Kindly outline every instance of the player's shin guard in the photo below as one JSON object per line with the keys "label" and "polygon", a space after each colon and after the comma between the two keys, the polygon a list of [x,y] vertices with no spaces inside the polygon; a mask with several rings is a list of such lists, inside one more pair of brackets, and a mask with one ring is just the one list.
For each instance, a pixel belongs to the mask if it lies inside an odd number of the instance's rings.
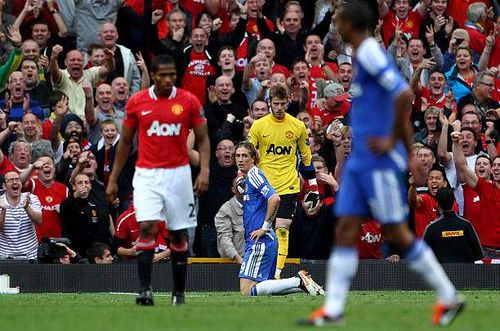
{"label": "player's shin guard", "polygon": [[424,241],[416,239],[403,255],[407,260],[411,269],[414,271],[432,287],[437,292],[438,300],[441,304],[448,305],[455,303],[457,298],[456,290],[437,260],[434,254]]}
{"label": "player's shin guard", "polygon": [[286,259],[288,254],[289,238],[289,230],[286,228],[281,227],[283,228],[277,228],[276,231],[277,236],[278,240],[278,254],[276,267],[275,278],[279,280],[281,272],[284,268]]}
{"label": "player's shin guard", "polygon": [[142,250],[138,251],[137,255],[137,259],[138,273],[141,290],[144,289],[150,289],[151,287],[152,262],[154,254],[154,250],[149,249],[147,250]]}
{"label": "player's shin guard", "polygon": [[188,242],[185,240],[183,240],[179,243],[172,243],[170,246],[171,252],[172,268],[173,280],[174,284],[173,295],[183,295],[185,290],[185,286],[187,271],[188,246]]}

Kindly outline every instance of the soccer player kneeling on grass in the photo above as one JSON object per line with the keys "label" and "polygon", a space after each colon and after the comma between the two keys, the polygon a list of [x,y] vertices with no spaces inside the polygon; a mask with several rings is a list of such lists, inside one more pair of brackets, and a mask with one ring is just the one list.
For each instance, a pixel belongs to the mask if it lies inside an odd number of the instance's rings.
{"label": "soccer player kneeling on grass", "polygon": [[284,279],[273,279],[275,274],[278,245],[277,236],[271,227],[277,212],[280,202],[280,198],[274,190],[260,169],[256,166],[257,152],[254,146],[248,142],[242,142],[236,146],[234,155],[236,164],[242,176],[238,181],[238,189],[244,193],[243,204],[243,219],[245,231],[245,253],[243,262],[239,273],[241,294],[245,296],[270,295],[283,295],[302,291],[314,295],[323,295],[324,291],[305,270],[299,271],[295,277]]}

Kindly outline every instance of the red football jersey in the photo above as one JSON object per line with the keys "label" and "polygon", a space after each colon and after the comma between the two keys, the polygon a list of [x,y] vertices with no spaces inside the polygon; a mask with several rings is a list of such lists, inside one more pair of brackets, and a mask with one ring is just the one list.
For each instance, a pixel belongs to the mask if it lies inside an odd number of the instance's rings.
{"label": "red football jersey", "polygon": [[28,190],[39,198],[42,208],[42,223],[36,225],[36,232],[39,242],[43,236],[58,238],[61,237],[61,227],[60,214],[56,209],[63,200],[68,197],[69,192],[67,187],[65,185],[55,181],[51,186],[48,187],[42,184],[38,178],[32,178],[28,183]]}
{"label": "red football jersey", "polygon": [[183,88],[197,96],[198,99],[203,106],[205,104],[206,94],[206,83],[208,76],[214,75],[217,72],[210,62],[210,58],[208,56],[205,52],[199,53],[194,50],[193,49],[190,53],[191,58],[182,78],[182,88]]}
{"label": "red football jersey", "polygon": [[367,220],[361,224],[357,246],[358,246],[359,255],[359,259],[382,259],[382,247],[384,239],[382,234],[381,227],[380,223],[374,220]]}
{"label": "red football jersey", "polygon": [[480,234],[481,245],[493,247],[500,247],[500,190],[494,182],[483,180],[485,179],[479,179],[475,188],[474,189],[479,195],[481,200],[480,211],[480,225],[477,230]]}
{"label": "red football jersey", "polygon": [[[124,244],[124,248],[130,248],[134,246],[139,236],[139,223],[136,221],[134,205],[132,203],[127,210],[120,215],[116,223],[115,230],[115,237],[125,241]],[[166,239],[169,235],[165,222],[156,222],[157,230],[157,235],[155,240],[157,244],[157,247],[164,249],[166,248]]]}
{"label": "red football jersey", "polygon": [[[316,79],[320,78],[323,79],[328,80],[328,78],[324,72],[324,71],[322,66],[310,66],[310,70],[309,75],[312,79]],[[338,67],[335,63],[329,62],[326,63],[327,66],[335,73],[339,72],[338,71]]]}
{"label": "red football jersey", "polygon": [[342,104],[339,108],[334,111],[330,111],[324,108],[320,108],[319,106],[314,107],[310,113],[313,118],[318,115],[321,119],[321,122],[323,127],[329,125],[333,120],[338,118],[342,118],[346,116],[350,109],[350,102],[346,100],[342,102]]}
{"label": "red football jersey", "polygon": [[192,16],[192,26],[194,29],[195,25],[195,21],[198,15],[202,12],[206,10],[205,5],[205,0],[179,0],[179,4],[181,7],[186,9]]}
{"label": "red football jersey", "polygon": [[[437,201],[435,197],[429,194],[419,194],[418,196],[422,198],[422,202],[419,208],[415,209],[415,213],[414,217],[415,223],[415,234],[417,238],[422,238],[426,227],[431,222],[439,217],[439,213]],[[454,200],[453,210],[458,212],[458,204]]]}
{"label": "red football jersey", "polygon": [[463,184],[464,208],[464,218],[468,220],[474,227],[478,235],[479,239],[481,239],[481,233],[480,233],[482,229],[480,224],[481,220],[480,214],[481,208],[481,200],[479,194],[473,189],[467,185]]}
{"label": "red football jersey", "polygon": [[401,21],[396,15],[394,11],[389,10],[385,17],[383,18],[382,33],[383,40],[386,47],[390,45],[391,37],[395,34],[396,25],[400,23],[402,24],[402,32],[418,38],[419,34],[420,25],[423,19],[421,15],[417,10],[413,10],[409,12],[407,18]]}
{"label": "red football jersey", "polygon": [[122,124],[132,128],[137,128],[138,134],[138,159],[135,166],[142,168],[172,168],[187,165],[189,161],[187,147],[187,139],[190,128],[198,127],[206,121],[203,113],[203,109],[197,98],[192,94],[182,89],[174,87],[169,97],[156,97],[153,84],[149,89],[135,93],[129,100],[126,106],[126,118]]}

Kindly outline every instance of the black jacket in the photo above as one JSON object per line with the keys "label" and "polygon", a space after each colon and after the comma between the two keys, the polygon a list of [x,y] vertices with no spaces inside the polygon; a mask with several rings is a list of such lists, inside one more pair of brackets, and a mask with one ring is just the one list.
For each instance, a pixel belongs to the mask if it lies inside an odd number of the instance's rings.
{"label": "black jacket", "polygon": [[467,220],[459,216],[453,211],[445,211],[441,216],[426,227],[423,238],[431,248],[440,263],[471,263],[482,258],[483,254],[481,246],[478,237],[474,228]]}
{"label": "black jacket", "polygon": [[110,222],[109,221],[109,211],[107,201],[97,201],[91,196],[87,199],[76,198],[71,196],[62,201],[60,208],[62,236],[71,240],[71,248],[83,257],[86,257],[86,252],[92,243],[97,242],[101,242],[110,245],[111,235],[109,231]]}

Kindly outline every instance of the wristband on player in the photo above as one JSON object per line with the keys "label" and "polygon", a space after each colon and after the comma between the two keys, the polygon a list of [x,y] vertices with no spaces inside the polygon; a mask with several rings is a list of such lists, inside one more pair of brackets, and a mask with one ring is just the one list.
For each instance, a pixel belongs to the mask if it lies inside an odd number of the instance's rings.
{"label": "wristband on player", "polygon": [[266,231],[270,231],[268,230],[270,229],[272,224],[268,222],[264,221],[264,222],[261,228],[262,229]]}

